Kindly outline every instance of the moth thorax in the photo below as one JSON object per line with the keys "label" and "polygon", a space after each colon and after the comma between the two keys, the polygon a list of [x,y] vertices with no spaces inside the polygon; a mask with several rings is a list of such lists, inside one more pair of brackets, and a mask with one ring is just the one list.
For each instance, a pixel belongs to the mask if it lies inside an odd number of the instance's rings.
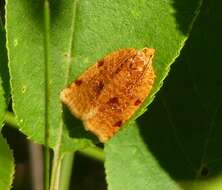
{"label": "moth thorax", "polygon": [[149,48],[143,48],[142,51],[145,57],[149,59],[152,59],[154,55],[155,51],[155,49]]}
{"label": "moth thorax", "polygon": [[143,71],[145,66],[147,62],[145,55],[141,52],[138,52],[138,53],[134,58],[132,62],[130,67],[132,68],[129,68],[133,70],[131,71]]}

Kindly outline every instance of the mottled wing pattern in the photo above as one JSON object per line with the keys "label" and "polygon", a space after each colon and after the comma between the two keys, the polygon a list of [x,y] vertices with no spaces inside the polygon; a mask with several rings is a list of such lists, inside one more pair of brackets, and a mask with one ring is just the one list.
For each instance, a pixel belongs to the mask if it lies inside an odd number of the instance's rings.
{"label": "mottled wing pattern", "polygon": [[83,120],[84,126],[98,136],[101,142],[105,142],[115,134],[119,130],[123,123],[127,121],[143,102],[148,95],[153,85],[155,75],[152,66],[152,59],[154,55],[154,50],[147,48],[137,51],[132,48],[130,49],[123,49],[108,55],[85,71],[71,86],[63,90],[61,94],[61,100],[67,105],[74,115]]}
{"label": "mottled wing pattern", "polygon": [[84,121],[85,126],[91,131],[93,131],[99,138],[101,142],[105,142],[115,134],[119,130],[123,123],[127,121],[140,106],[148,95],[153,85],[154,80],[155,76],[151,62],[153,57],[154,51],[150,50],[150,55],[146,55],[146,54],[142,52],[137,54],[137,56],[133,56],[125,62],[122,66],[120,71],[113,76],[112,82],[108,84],[99,98],[98,97],[99,106],[90,111],[95,114],[88,118],[88,119]]}
{"label": "mottled wing pattern", "polygon": [[67,88],[61,92],[60,97],[64,104],[68,106],[70,110],[76,117],[81,119],[86,117],[84,116],[89,113],[91,108],[96,107],[98,103],[97,99],[106,85],[110,83],[115,74],[114,74],[128,58],[136,54],[136,49],[122,49],[122,50],[114,52],[106,56],[95,64],[90,67],[74,82]]}

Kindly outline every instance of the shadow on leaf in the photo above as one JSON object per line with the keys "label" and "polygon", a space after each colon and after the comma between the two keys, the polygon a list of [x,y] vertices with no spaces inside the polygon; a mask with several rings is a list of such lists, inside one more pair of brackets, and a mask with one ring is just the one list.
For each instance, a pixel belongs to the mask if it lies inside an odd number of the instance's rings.
{"label": "shadow on leaf", "polygon": [[176,62],[173,66],[168,78],[149,109],[138,121],[141,133],[147,145],[156,157],[159,162],[175,179],[182,180],[188,180],[212,178],[222,173],[222,153],[221,148],[222,140],[221,136],[222,132],[222,109],[221,105],[222,85],[221,73],[222,67],[220,59],[221,55],[220,50],[222,27],[217,25],[221,17],[220,8],[222,3],[217,1],[208,1],[203,4],[201,12],[191,34],[190,38]]}
{"label": "shadow on leaf", "polygon": [[71,138],[75,138],[79,139],[86,138],[93,140],[94,143],[98,143],[98,141],[95,136],[85,130],[83,125],[82,121],[73,116],[72,114],[64,104],[63,106],[63,117],[66,128],[68,131],[69,135]]}

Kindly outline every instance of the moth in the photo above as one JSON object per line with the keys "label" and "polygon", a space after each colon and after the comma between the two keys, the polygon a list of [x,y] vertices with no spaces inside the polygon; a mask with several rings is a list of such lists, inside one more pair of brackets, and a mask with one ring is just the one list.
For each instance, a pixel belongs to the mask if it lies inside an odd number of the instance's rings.
{"label": "moth", "polygon": [[77,118],[82,119],[85,129],[90,131],[96,135],[102,143],[107,142],[136,111],[144,101],[149,94],[153,86],[155,78],[155,73],[152,64],[155,50],[151,48],[144,48],[140,50],[137,50],[133,48],[124,48],[107,55],[90,67],[81,75],[68,87],[63,90],[60,95],[61,100]]}

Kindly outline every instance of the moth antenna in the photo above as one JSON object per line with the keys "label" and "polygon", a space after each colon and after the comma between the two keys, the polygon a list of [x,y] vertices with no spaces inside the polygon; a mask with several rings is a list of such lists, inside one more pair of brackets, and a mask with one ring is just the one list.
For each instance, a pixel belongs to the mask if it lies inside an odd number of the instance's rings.
{"label": "moth antenna", "polygon": [[[149,55],[149,60],[147,64],[146,63],[145,68],[141,75],[140,75],[136,81],[135,81],[130,89],[132,89],[139,80],[144,76],[145,72],[148,68],[149,65],[152,61],[153,56],[154,58],[154,54],[155,50],[153,48],[154,52],[153,53]],[[146,49],[148,48],[144,48],[142,50]]]}

